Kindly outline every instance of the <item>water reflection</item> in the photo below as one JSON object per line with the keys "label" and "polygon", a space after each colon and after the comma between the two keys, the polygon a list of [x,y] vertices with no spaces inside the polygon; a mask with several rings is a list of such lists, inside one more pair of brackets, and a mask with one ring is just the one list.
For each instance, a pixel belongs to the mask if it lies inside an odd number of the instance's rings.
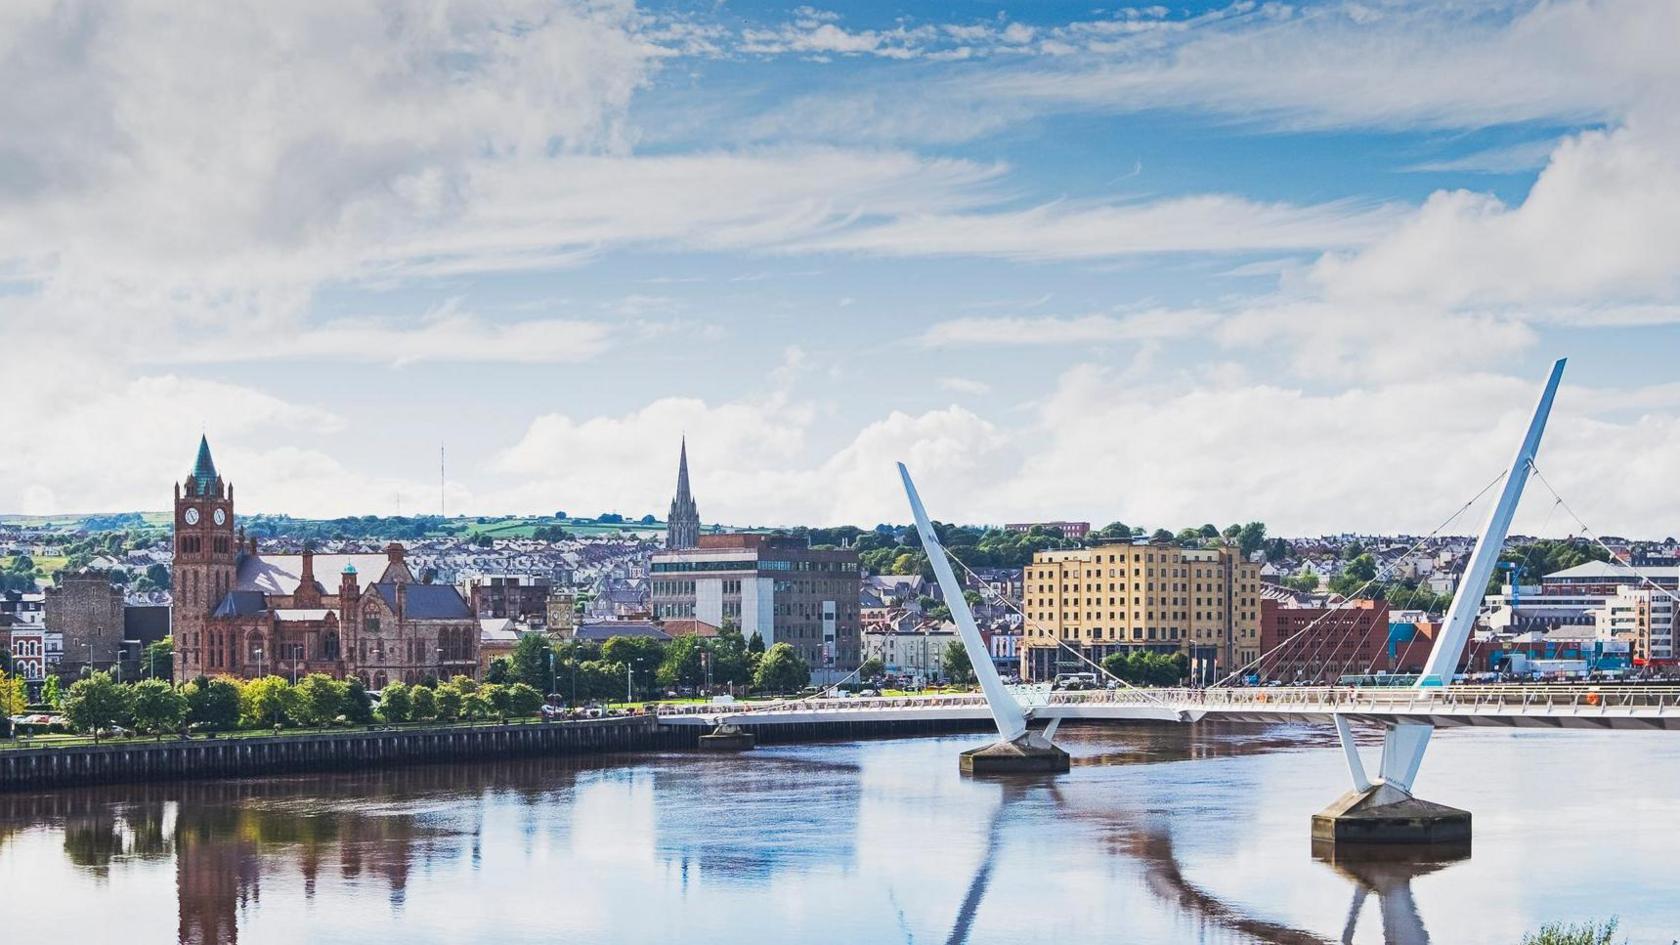
{"label": "water reflection", "polygon": [[[1521,809],[1479,803],[1477,858],[1464,847],[1396,858],[1391,850],[1311,850],[1306,819],[1344,777],[1333,735],[1306,728],[1140,726],[1063,731],[1076,763],[1067,776],[977,781],[956,775],[956,752],[972,740],[950,738],[772,747],[739,757],[663,754],[582,760],[545,759],[254,780],[104,788],[0,797],[0,883],[37,889],[41,908],[8,913],[18,941],[64,938],[211,943],[407,941],[416,945],[531,940],[728,942],[893,941],[974,945],[1008,942],[1244,943],[1425,945],[1432,941],[1507,943],[1544,921],[1620,913],[1630,934],[1679,919],[1680,911],[1656,886],[1680,820],[1660,788],[1680,774],[1680,747],[1652,741],[1627,750],[1599,735],[1531,746],[1514,736],[1435,745],[1453,773],[1453,752],[1477,762],[1438,796],[1528,797]],[[1567,828],[1597,808],[1568,781],[1584,753],[1632,751],[1650,776],[1625,788],[1644,829],[1607,845]],[[1555,784],[1542,805],[1517,787]]]}

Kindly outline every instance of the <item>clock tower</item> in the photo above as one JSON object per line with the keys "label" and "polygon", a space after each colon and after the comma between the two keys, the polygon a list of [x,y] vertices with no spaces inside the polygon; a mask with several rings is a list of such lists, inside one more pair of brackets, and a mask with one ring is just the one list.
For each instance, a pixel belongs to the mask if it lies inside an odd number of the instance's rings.
{"label": "clock tower", "polygon": [[204,672],[207,619],[234,586],[240,548],[237,539],[233,515],[233,489],[216,471],[206,438],[202,438],[192,472],[175,487],[172,580],[176,681],[186,681]]}

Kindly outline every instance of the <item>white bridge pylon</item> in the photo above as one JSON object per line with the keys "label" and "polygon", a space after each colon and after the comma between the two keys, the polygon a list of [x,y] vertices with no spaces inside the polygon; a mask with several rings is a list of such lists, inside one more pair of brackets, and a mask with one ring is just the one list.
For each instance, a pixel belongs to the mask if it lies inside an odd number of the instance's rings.
{"label": "white bridge pylon", "polygon": [[905,465],[899,462],[898,467],[919,535],[959,634],[1002,741],[1010,742],[1026,734],[1028,713],[1003,684],[963,595],[963,587],[956,577]]}
{"label": "white bridge pylon", "polygon": [[[1555,360],[1522,440],[1506,474],[1499,497],[1490,510],[1448,610],[1447,616],[1415,685],[1420,690],[1447,686],[1456,674],[1488,584],[1497,565],[1512,520],[1529,477],[1561,379],[1567,359]],[[1390,785],[1409,795],[1434,729],[1433,724],[1413,722],[1387,723],[1378,780],[1374,783],[1365,773],[1346,720],[1339,715],[1334,719],[1356,790],[1367,790],[1375,783]]]}

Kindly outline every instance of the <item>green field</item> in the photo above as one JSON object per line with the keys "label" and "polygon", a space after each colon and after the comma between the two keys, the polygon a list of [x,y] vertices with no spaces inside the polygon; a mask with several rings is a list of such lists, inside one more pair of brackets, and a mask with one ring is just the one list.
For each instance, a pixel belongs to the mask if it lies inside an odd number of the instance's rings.
{"label": "green field", "polygon": [[[35,556],[31,558],[36,568],[37,572],[44,576],[48,576],[64,568],[68,561],[68,557],[60,556]],[[0,570],[8,570],[16,559],[11,555],[0,561]]]}

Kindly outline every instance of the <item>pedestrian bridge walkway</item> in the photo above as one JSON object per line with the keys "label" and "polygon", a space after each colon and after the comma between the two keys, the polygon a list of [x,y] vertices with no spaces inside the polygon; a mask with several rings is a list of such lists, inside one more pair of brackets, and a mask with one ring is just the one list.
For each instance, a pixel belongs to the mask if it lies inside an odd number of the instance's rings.
{"label": "pedestrian bridge walkway", "polygon": [[[1042,687],[1010,687],[1010,693],[1030,720],[1145,720],[1189,722],[1207,719],[1256,722],[1348,720],[1390,724],[1410,722],[1450,728],[1467,726],[1611,729],[1680,729],[1680,686],[1584,685],[1489,685],[1434,687],[1286,687],[1187,689],[1123,689],[1089,692],[1052,692]],[[757,703],[673,707],[659,711],[660,723],[675,726],[768,725],[839,721],[939,719],[987,719],[992,716],[985,696],[978,693],[936,696],[785,700]]]}

